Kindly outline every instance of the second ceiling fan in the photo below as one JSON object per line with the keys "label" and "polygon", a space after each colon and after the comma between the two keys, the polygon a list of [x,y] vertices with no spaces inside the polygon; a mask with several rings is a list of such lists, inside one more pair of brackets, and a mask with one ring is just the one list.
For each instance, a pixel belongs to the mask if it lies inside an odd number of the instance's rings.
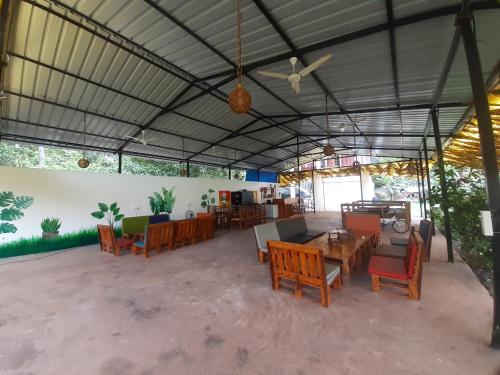
{"label": "second ceiling fan", "polygon": [[288,80],[290,82],[292,89],[296,94],[300,93],[300,79],[305,76],[309,74],[332,58],[332,54],[327,54],[301,70],[298,72],[295,71],[295,65],[297,61],[297,57],[291,57],[290,61],[292,65],[292,73],[288,75],[287,74],[267,71],[258,71],[257,73],[261,75],[275,78],[284,79]]}

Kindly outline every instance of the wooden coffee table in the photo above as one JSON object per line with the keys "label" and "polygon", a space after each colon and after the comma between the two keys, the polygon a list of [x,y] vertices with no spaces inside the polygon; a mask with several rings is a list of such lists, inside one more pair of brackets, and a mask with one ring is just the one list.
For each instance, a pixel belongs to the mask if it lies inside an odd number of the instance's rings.
{"label": "wooden coffee table", "polygon": [[342,279],[345,285],[349,286],[350,280],[350,275],[353,268],[361,263],[362,255],[363,250],[370,248],[370,237],[366,236],[353,237],[352,239],[343,240],[341,244],[335,244],[329,245],[328,240],[328,233],[325,234],[306,243],[307,246],[318,248],[322,250],[326,262],[342,263]]}

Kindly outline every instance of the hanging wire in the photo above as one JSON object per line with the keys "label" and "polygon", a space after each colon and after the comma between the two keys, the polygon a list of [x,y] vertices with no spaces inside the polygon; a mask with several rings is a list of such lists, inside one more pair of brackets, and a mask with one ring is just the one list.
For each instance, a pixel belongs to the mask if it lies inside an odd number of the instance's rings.
{"label": "hanging wire", "polygon": [[237,78],[239,83],[243,82],[242,81],[242,58],[241,37],[241,24],[242,16],[240,8],[240,0],[237,0],[237,38],[236,42],[237,56]]}
{"label": "hanging wire", "polygon": [[327,143],[331,142],[330,141],[329,126],[329,122],[328,105],[328,96],[329,95],[325,94],[325,108],[326,126],[326,130],[328,139]]}
{"label": "hanging wire", "polygon": [[83,158],[87,157],[86,156],[86,133],[87,127],[86,116],[86,112],[84,112],[84,126],[83,143]]}

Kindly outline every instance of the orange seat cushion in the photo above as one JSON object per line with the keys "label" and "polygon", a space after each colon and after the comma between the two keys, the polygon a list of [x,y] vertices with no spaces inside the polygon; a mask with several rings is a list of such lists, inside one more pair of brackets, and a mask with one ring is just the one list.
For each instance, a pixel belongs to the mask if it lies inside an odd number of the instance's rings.
{"label": "orange seat cushion", "polygon": [[404,260],[400,258],[396,258],[373,255],[370,260],[368,271],[369,275],[377,275],[383,277],[405,280],[409,279],[408,278],[407,272]]}

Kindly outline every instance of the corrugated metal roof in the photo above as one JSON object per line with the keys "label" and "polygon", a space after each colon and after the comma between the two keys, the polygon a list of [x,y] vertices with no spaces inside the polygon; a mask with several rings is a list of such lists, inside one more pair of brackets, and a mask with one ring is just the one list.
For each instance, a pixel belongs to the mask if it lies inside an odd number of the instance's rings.
{"label": "corrugated metal roof", "polygon": [[[355,121],[358,130],[357,147],[381,147],[386,155],[416,155],[422,140],[410,134],[423,133],[429,120],[429,106],[444,65],[454,31],[454,8],[460,1],[414,0],[394,3],[393,12],[396,20],[411,16],[409,23],[395,28],[400,100],[403,106],[425,105],[414,109],[397,110],[393,78],[386,5],[384,0],[326,1],[273,0],[265,3],[266,15],[253,1],[243,1],[243,62],[259,65],[243,79],[252,96],[252,110],[246,115],[235,115],[227,105],[228,95],[236,85],[231,73],[235,59],[236,18],[234,1],[198,1],[54,0],[20,0],[8,49],[10,58],[4,84],[8,97],[2,104],[2,132],[7,138],[23,136],[33,142],[53,142],[74,148],[83,143],[83,112],[87,112],[87,145],[116,153],[121,147],[127,152],[225,166],[236,163],[239,167],[278,169],[296,161],[296,136],[300,141],[301,163],[319,156],[327,134],[332,136],[331,143],[339,150],[353,146],[351,120]],[[290,73],[290,47],[268,19],[273,19],[297,48],[308,47],[302,57],[309,63],[329,52],[333,59],[316,71],[319,82],[311,75],[301,78],[301,94],[293,94],[288,81],[259,76],[256,69]],[[489,76],[497,63],[500,46],[500,9],[474,11],[477,38],[485,76]],[[471,95],[465,56],[460,46],[443,92],[441,102],[470,103]],[[455,129],[467,107],[456,106],[439,110],[440,131],[446,136]],[[329,111],[341,113],[343,108],[351,112],[349,116],[332,114],[327,125],[323,114],[305,118],[302,114],[324,112],[325,96],[320,84],[328,88],[340,105],[329,99]],[[155,138],[149,146],[127,141],[126,135],[134,135],[144,126],[148,138]],[[426,17],[439,7],[438,17],[417,21],[421,12],[428,12]],[[225,72],[221,77],[205,82],[200,77]],[[333,39],[353,32],[357,35],[331,43]],[[328,46],[319,44],[313,50],[310,46],[329,40]],[[339,131],[341,123],[347,126],[344,134]],[[432,149],[435,143],[429,138],[428,145]]]}

